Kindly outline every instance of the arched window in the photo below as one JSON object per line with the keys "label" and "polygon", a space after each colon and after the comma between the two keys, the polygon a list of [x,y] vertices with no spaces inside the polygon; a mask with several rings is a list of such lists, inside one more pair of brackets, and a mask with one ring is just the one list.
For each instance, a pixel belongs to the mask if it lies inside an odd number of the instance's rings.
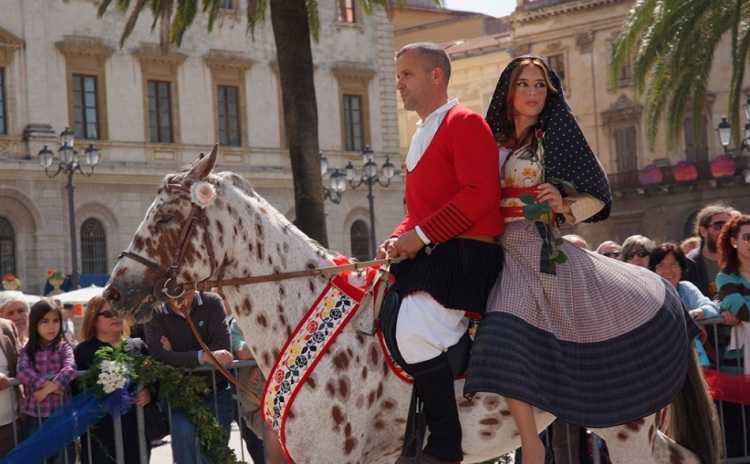
{"label": "arched window", "polygon": [[11,223],[5,217],[0,217],[0,276],[1,276],[9,272],[16,275],[16,267],[15,252],[16,248],[15,243],[15,232]]}
{"label": "arched window", "polygon": [[372,258],[370,255],[370,236],[368,224],[362,220],[355,220],[350,229],[351,247],[351,252],[353,257],[361,261],[368,260]]}
{"label": "arched window", "polygon": [[81,251],[82,273],[87,274],[106,274],[108,271],[107,267],[106,244],[106,234],[103,226],[101,222],[94,218],[88,218],[83,223],[81,227]]}

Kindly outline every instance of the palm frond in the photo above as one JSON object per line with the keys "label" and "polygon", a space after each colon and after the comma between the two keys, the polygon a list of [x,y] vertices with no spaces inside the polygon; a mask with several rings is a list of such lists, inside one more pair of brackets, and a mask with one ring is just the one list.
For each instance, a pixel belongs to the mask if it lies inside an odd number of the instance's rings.
{"label": "palm frond", "polygon": [[146,5],[147,0],[136,0],[136,2],[126,21],[125,25],[122,32],[119,44],[121,48],[123,47],[125,42],[132,32],[136,24],[141,12]]}

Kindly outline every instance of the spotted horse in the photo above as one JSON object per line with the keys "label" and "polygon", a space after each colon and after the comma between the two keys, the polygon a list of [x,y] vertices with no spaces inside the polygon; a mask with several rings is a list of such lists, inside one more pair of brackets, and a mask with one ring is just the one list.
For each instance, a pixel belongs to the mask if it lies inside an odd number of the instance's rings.
{"label": "spotted horse", "polygon": [[[272,274],[330,266],[334,255],[306,236],[256,192],[245,178],[230,172],[212,173],[218,152],[215,146],[209,155],[198,158],[187,171],[166,176],[126,252],[144,259],[118,259],[105,293],[115,310],[148,319],[148,303],[166,277],[148,262],[156,263],[165,270],[178,259],[180,265],[172,269],[171,283]],[[286,447],[293,462],[314,464],[393,463],[400,454],[411,388],[389,368],[377,337],[363,335],[351,325],[345,327],[301,388],[286,421]],[[713,464],[715,454],[704,449],[719,442],[708,437],[716,428],[703,419],[710,416],[702,406],[710,405],[698,368],[694,364],[681,396],[673,402],[671,417],[690,427],[673,426],[671,439],[657,427],[655,414],[628,424],[594,431],[607,442],[613,463],[700,463],[699,455],[706,464]],[[226,303],[239,322],[261,371],[267,376],[294,328],[328,282],[323,276],[222,288]],[[464,463],[478,463],[510,452],[521,444],[506,401],[497,395],[481,394],[468,401],[462,397],[463,380],[454,383],[463,431]],[[192,221],[196,195],[191,196],[191,187],[198,182],[212,185],[216,198],[201,210],[202,219],[188,237],[184,232],[186,221]],[[268,462],[282,462],[275,437],[267,435]],[[555,419],[551,414],[536,410],[536,421],[541,431]]]}

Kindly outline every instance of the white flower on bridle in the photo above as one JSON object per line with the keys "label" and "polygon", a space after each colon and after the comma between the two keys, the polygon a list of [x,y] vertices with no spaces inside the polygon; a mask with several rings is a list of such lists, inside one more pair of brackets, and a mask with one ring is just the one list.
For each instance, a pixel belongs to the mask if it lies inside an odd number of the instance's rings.
{"label": "white flower on bridle", "polygon": [[216,197],[216,191],[214,187],[211,183],[203,181],[192,183],[191,190],[191,202],[204,209],[212,204]]}

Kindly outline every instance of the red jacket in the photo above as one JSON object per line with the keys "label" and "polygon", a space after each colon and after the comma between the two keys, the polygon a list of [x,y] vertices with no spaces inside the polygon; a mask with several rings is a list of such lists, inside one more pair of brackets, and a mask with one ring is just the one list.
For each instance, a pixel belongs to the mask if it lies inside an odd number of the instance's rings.
{"label": "red jacket", "polygon": [[492,132],[482,116],[459,105],[449,110],[431,142],[415,168],[406,174],[406,216],[391,235],[398,236],[419,226],[433,243],[445,242],[457,236],[496,236],[502,233],[504,226],[500,208],[499,154]]}

